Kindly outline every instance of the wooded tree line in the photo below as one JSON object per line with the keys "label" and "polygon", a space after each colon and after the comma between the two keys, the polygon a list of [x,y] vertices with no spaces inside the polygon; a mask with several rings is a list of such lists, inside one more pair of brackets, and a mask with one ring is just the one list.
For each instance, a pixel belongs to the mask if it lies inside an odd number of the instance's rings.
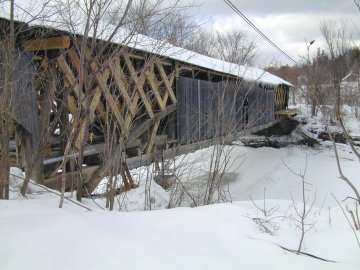
{"label": "wooded tree line", "polygon": [[252,64],[256,55],[256,43],[248,37],[243,31],[236,29],[223,33],[207,28],[207,22],[199,22],[187,13],[190,8],[197,8],[193,5],[179,6],[175,12],[171,12],[160,20],[156,20],[158,15],[156,12],[159,3],[154,3],[150,1],[144,1],[133,6],[130,12],[136,18],[141,18],[132,26],[137,32],[154,38],[158,40],[165,40],[174,45],[205,55],[233,63],[240,64]]}
{"label": "wooded tree line", "polygon": [[[319,26],[322,36],[322,41],[303,42],[307,50],[307,54],[302,57],[302,61],[297,65],[291,66],[287,65],[283,66],[271,66],[267,70],[286,79],[295,86],[292,101],[295,104],[295,93],[311,106],[311,115],[315,117],[322,107],[330,106],[336,104],[337,94],[337,88],[346,83],[345,78],[348,74],[352,73],[355,77],[359,78],[360,58],[360,50],[358,46],[352,38],[351,32],[348,26],[342,22],[328,21],[323,23]],[[342,92],[342,103],[349,105],[354,105],[354,103],[349,103],[349,95],[352,94],[352,100],[360,98],[360,90],[358,87],[357,93],[353,91],[346,91],[345,87]],[[322,47],[317,46],[317,43],[323,43]],[[333,120],[336,112],[334,111],[332,118]]]}
{"label": "wooded tree line", "polygon": [[[356,159],[360,162],[360,153],[349,131],[345,120],[344,105],[351,107],[358,119],[359,102],[360,98],[360,52],[359,45],[354,39],[351,34],[351,30],[342,22],[329,21],[321,24],[320,29],[324,43],[324,47],[318,49],[314,56],[310,56],[310,48],[314,43],[314,41],[306,44],[307,48],[307,54],[303,59],[303,63],[294,67],[285,66],[274,68],[269,68],[270,71],[287,79],[293,83],[302,103],[304,100],[306,104],[311,107],[311,115],[315,117],[321,109],[325,108],[328,110],[322,110],[322,115],[327,121],[328,125],[337,125],[341,130]],[[333,145],[339,177],[352,191],[346,199],[346,208],[335,198],[338,205],[342,210],[344,215],[352,229],[358,244],[360,247],[360,242],[356,232],[360,230],[359,208],[360,202],[360,191],[354,179],[349,178],[343,169],[334,135],[330,130],[328,134],[333,143]],[[360,12],[360,0],[354,0],[354,3]]]}

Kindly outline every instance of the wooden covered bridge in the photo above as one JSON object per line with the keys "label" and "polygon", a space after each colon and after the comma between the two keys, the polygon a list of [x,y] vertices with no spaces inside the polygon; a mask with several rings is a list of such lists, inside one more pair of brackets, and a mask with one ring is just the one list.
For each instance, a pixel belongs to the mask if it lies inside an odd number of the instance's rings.
{"label": "wooden covered bridge", "polygon": [[[11,102],[14,124],[10,146],[14,165],[22,167],[41,183],[56,188],[60,188],[61,174],[66,176],[66,188],[85,187],[88,194],[94,190],[102,178],[112,173],[121,174],[126,188],[133,186],[129,168],[154,159],[154,150],[160,145],[163,149],[175,149],[232,134],[277,121],[277,112],[287,109],[289,88],[291,84],[263,70],[229,63],[167,44],[163,44],[141,35],[132,36],[129,41],[113,41],[109,43],[99,39],[93,45],[91,40],[87,42],[82,63],[80,53],[81,35],[42,26],[30,27],[24,25],[16,40],[15,82]],[[7,29],[9,21],[1,18],[1,29]],[[73,184],[75,178],[81,178],[80,184]],[[7,38],[2,36],[3,43]]]}

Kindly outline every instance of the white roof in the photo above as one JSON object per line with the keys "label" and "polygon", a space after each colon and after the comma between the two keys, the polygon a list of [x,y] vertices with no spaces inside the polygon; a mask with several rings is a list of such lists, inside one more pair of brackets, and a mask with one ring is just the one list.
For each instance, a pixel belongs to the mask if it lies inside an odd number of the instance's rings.
{"label": "white roof", "polygon": [[203,55],[186,49],[174,46],[168,43],[164,43],[159,46],[159,41],[153,39],[143,35],[136,35],[131,40],[127,46],[129,47],[147,52],[150,52],[179,61],[223,73],[229,74],[240,77],[247,81],[256,81],[268,84],[278,85],[279,84],[284,84],[292,86],[292,84],[283,79],[268,72],[262,69],[243,65],[239,65]]}
{"label": "white roof", "polygon": [[[287,81],[264,70],[259,68],[231,63],[207,56],[182,48],[174,46],[167,42],[163,41],[159,41],[141,34],[130,35],[128,30],[121,29],[110,41],[114,43],[127,46],[131,48],[143,51],[186,63],[219,72],[236,76],[248,81],[274,85],[285,84],[291,86],[293,85]],[[48,27],[63,31],[74,33],[81,36],[83,32],[83,25],[80,19],[79,23],[70,30],[67,25],[51,22],[42,22],[37,21],[30,24],[32,26]],[[111,26],[108,24],[102,27],[101,35],[97,35],[99,39],[108,40],[108,38],[112,32]],[[10,19],[7,12],[1,12],[4,10],[0,10],[0,16]]]}

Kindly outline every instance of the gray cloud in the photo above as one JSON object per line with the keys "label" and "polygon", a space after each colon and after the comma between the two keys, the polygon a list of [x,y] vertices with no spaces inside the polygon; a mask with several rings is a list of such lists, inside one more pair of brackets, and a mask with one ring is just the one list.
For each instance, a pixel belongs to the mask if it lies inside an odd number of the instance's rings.
{"label": "gray cloud", "polygon": [[[355,38],[360,39],[360,32],[359,27],[360,13],[356,8],[352,0],[301,0],[297,1],[285,0],[233,0],[233,3],[255,23],[261,30],[290,55],[294,58],[300,60],[301,56],[305,54],[306,50],[305,40],[316,40],[313,50],[315,54],[317,47],[324,48],[324,44],[320,32],[320,26],[321,22],[329,20],[346,21],[350,30],[354,33]],[[244,21],[240,18],[221,0],[188,0],[197,5],[189,12],[202,22],[210,29],[217,31],[228,31],[232,29],[238,29],[247,33],[250,38],[255,40],[258,45],[258,55],[256,63],[261,66],[274,62],[291,63],[277,51],[260,38],[255,33]]]}
{"label": "gray cloud", "polygon": [[[314,12],[327,13],[353,13],[357,12],[352,0],[280,0],[233,0],[232,2],[242,11],[248,14],[264,14],[299,13],[309,12],[314,13]],[[232,12],[223,0],[187,0],[196,5],[201,9],[201,14],[206,15],[213,15],[228,14]]]}

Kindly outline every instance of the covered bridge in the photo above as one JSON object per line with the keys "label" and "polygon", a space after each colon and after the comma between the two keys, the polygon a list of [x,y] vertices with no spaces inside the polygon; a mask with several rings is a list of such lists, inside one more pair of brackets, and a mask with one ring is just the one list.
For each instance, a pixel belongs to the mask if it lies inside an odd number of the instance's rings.
{"label": "covered bridge", "polygon": [[[40,182],[53,187],[60,187],[60,167],[65,161],[66,177],[70,179],[81,169],[81,186],[86,186],[88,192],[92,192],[103,177],[109,174],[109,170],[115,166],[124,179],[130,178],[129,168],[153,159],[156,146],[161,144],[164,149],[175,149],[225,136],[277,121],[277,112],[287,108],[290,83],[261,69],[229,63],[157,41],[142,35],[129,35],[126,39],[116,38],[109,42],[105,39],[89,40],[84,51],[84,63],[80,61],[82,33],[71,33],[62,29],[31,25],[15,22],[23,28],[16,39],[15,84],[11,103],[14,126],[11,146],[14,156],[14,163],[29,170]],[[8,29],[10,22],[6,19],[0,19],[0,29]],[[6,30],[1,33],[1,41],[6,43]],[[2,56],[2,75],[6,63]],[[81,79],[81,69],[86,76]]]}

